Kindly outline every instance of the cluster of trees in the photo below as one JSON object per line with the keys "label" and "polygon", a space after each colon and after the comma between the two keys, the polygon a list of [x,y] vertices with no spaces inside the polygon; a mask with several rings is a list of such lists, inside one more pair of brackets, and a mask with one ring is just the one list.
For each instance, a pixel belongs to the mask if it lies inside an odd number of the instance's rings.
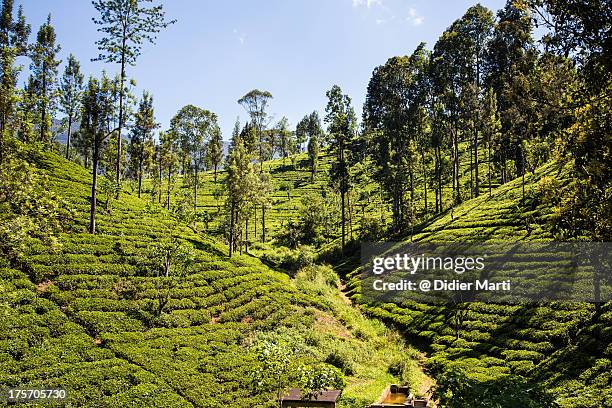
{"label": "cluster of trees", "polygon": [[[518,176],[524,177],[526,170],[532,170],[549,158],[555,139],[561,135],[567,115],[562,115],[562,99],[576,84],[575,68],[567,58],[538,48],[532,36],[534,21],[531,8],[510,0],[496,15],[481,5],[471,7],[443,33],[430,52],[422,43],[410,56],[390,58],[386,64],[375,69],[369,84],[363,115],[363,141],[375,167],[374,177],[392,201],[393,229],[399,230],[432,212],[437,213],[444,211],[443,187],[449,178],[452,186],[452,205],[481,194],[484,182],[490,193],[493,184],[502,184]],[[418,174],[422,184],[423,200],[421,214],[415,212],[415,180]],[[428,187],[435,191],[435,206],[431,211],[427,199]],[[464,180],[461,160],[469,160],[469,180]],[[481,174],[481,163],[486,163],[486,175]]]}
{"label": "cluster of trees", "polygon": [[[156,127],[151,96],[145,92],[135,114],[132,110],[134,99],[130,92],[133,81],[127,81],[126,68],[134,65],[145,43],[154,43],[157,33],[175,21],[166,21],[162,5],[147,5],[147,1],[117,0],[92,2],[101,17],[94,20],[103,36],[96,44],[101,53],[95,60],[121,64],[120,74],[112,80],[104,72],[100,78],[91,77],[85,82],[79,63],[73,55],[69,55],[63,75],[58,79],[58,68],[61,62],[58,58],[60,49],[50,15],[38,31],[33,45],[28,43],[31,30],[20,6],[15,16],[14,0],[2,0],[0,25],[1,68],[0,127],[0,167],[5,153],[6,142],[15,139],[28,144],[37,144],[45,148],[53,147],[53,126],[58,109],[64,114],[67,128],[66,158],[72,158],[75,152],[93,171],[90,228],[90,233],[95,233],[97,177],[102,167],[106,175],[115,177],[115,190],[119,195],[121,174],[132,174],[138,181],[138,190],[140,195],[143,176],[155,149],[152,144],[153,132]],[[17,56],[30,58],[29,76],[23,89],[18,87],[17,82],[23,67],[17,64]],[[127,158],[122,148],[124,131],[128,123],[131,130],[129,166],[125,166]],[[78,122],[78,132],[72,132]]]}
{"label": "cluster of trees", "polygon": [[[329,91],[326,121],[328,146],[333,158],[330,181],[341,198],[342,248],[346,239],[346,218],[352,225],[353,189],[368,182],[369,177],[376,181],[392,211],[391,231],[400,232],[435,213],[445,212],[444,185],[451,185],[450,205],[454,206],[467,198],[478,197],[485,188],[491,193],[493,186],[521,176],[525,199],[525,174],[553,157],[563,163],[571,160],[577,182],[557,196],[560,216],[556,225],[564,237],[588,235],[599,240],[610,238],[610,184],[609,171],[610,127],[605,118],[610,98],[609,48],[606,44],[610,11],[601,1],[588,8],[579,1],[510,1],[496,14],[481,5],[471,7],[443,33],[430,52],[423,43],[409,56],[394,57],[375,69],[368,85],[361,129],[357,129],[349,98],[336,86]],[[534,27],[545,25],[551,30],[538,42],[533,37]],[[428,203],[428,190],[435,193],[435,204]],[[421,183],[419,198],[415,196],[417,182]],[[584,215],[583,206],[589,207],[589,216]],[[364,172],[363,162],[372,168]]]}
{"label": "cluster of trees", "polygon": [[[375,181],[382,199],[390,204],[392,214],[391,231],[400,232],[430,216],[514,178],[521,177],[552,157],[572,163],[577,182],[554,198],[558,207],[557,232],[568,238],[586,234],[600,241],[610,236],[610,131],[607,116],[610,102],[609,9],[602,0],[587,7],[580,1],[524,0],[509,2],[496,14],[479,4],[470,8],[443,33],[430,51],[421,43],[410,56],[394,57],[375,69],[369,82],[360,129],[349,97],[336,85],[329,92],[323,127],[317,111],[303,117],[293,131],[285,117],[274,124],[267,110],[273,95],[255,88],[237,101],[250,116],[244,127],[237,121],[231,140],[230,155],[224,164],[222,136],[215,113],[188,104],[173,117],[170,128],[158,135],[152,96],[145,91],[140,99],[130,92],[135,83],[126,76],[128,67],[135,65],[145,43],[154,43],[158,33],[175,21],[167,21],[162,6],[134,0],[93,1],[99,17],[94,20],[102,33],[97,60],[120,65],[120,72],[115,77],[85,78],[75,57],[69,54],[62,76],[58,75],[60,48],[50,16],[38,30],[34,44],[28,43],[31,31],[21,8],[14,10],[13,0],[3,0],[0,23],[0,131],[0,168],[12,139],[31,145],[51,146],[56,113],[62,111],[67,132],[65,155],[93,169],[90,232],[95,233],[97,174],[105,173],[105,185],[119,195],[122,178],[129,177],[140,197],[144,178],[154,179],[151,198],[170,209],[175,175],[182,174],[193,194],[184,194],[174,203],[182,217],[194,222],[204,216],[198,213],[197,198],[201,171],[213,169],[215,183],[219,168],[226,167],[227,233],[232,251],[246,246],[251,219],[255,226],[255,239],[266,241],[266,212],[270,207],[271,181],[263,163],[273,157],[287,158],[306,149],[312,182],[317,175],[320,150],[327,149],[333,161],[329,176],[330,187],[338,194],[342,247],[352,235],[355,208],[371,200],[360,187]],[[16,85],[21,69],[18,57],[29,57],[29,76],[23,88]],[[538,42],[532,35],[536,25],[550,29]],[[428,192],[434,192],[434,203],[428,202]]]}
{"label": "cluster of trees", "polygon": [[[391,231],[398,232],[462,202],[517,177],[521,177],[525,198],[525,174],[552,158],[562,161],[586,158],[574,166],[577,178],[589,184],[598,182],[595,192],[586,186],[568,195],[560,209],[558,228],[566,236],[579,234],[587,228],[609,230],[605,215],[610,213],[609,206],[590,200],[588,205],[599,213],[598,226],[588,224],[594,220],[580,216],[576,197],[587,197],[585,191],[594,192],[600,203],[610,201],[609,178],[604,175],[608,165],[605,112],[609,96],[609,83],[605,41],[606,20],[596,14],[610,14],[602,4],[590,9],[574,2],[510,1],[496,14],[481,5],[472,6],[444,32],[430,51],[422,42],[410,56],[390,58],[385,64],[375,69],[369,82],[360,130],[349,98],[336,85],[329,92],[325,120],[327,131],[323,131],[317,114],[307,115],[296,127],[295,140],[299,146],[308,141],[309,164],[314,179],[320,147],[327,147],[331,156],[330,187],[339,194],[341,241],[343,249],[353,229],[354,207],[370,201],[370,197],[353,193],[373,178],[386,201],[391,203]],[[247,151],[253,151],[254,140],[259,147],[260,173],[263,161],[272,157],[273,137],[266,138],[262,125],[269,94],[253,92],[240,99],[251,115],[252,137],[245,143]],[[552,31],[537,42],[533,35],[534,27],[546,24]],[[283,157],[288,153],[285,142],[285,122],[278,126],[281,141],[279,151]],[[595,154],[591,140],[598,140],[604,148]],[[265,231],[265,204],[261,204],[262,227]],[[579,133],[596,133],[583,142]],[[428,202],[430,190],[436,202]],[[241,135],[249,134],[246,126]]]}
{"label": "cluster of trees", "polygon": [[[322,131],[319,117],[316,112],[306,116],[298,123],[295,131],[290,130],[289,121],[284,117],[274,125],[266,110],[272,97],[271,92],[253,89],[237,101],[245,109],[249,116],[249,121],[241,128],[239,120],[235,124],[226,165],[227,174],[224,185],[227,193],[226,206],[227,213],[226,228],[231,255],[236,250],[248,249],[250,220],[254,219],[254,239],[257,239],[257,218],[259,212],[261,224],[260,237],[262,242],[266,242],[266,211],[271,205],[271,193],[273,189],[270,173],[264,167],[264,162],[274,157],[280,157],[284,159],[301,151],[308,141],[309,163],[312,181],[316,175],[320,142]],[[297,170],[297,161],[292,157],[294,171]]]}

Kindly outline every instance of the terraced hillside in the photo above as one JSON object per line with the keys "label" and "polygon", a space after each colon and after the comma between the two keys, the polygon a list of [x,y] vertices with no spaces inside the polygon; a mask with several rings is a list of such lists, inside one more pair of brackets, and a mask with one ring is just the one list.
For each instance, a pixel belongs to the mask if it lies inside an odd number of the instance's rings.
{"label": "terraced hillside", "polygon": [[[398,379],[387,371],[388,366],[415,357],[384,326],[355,315],[320,293],[321,289],[299,290],[296,282],[280,271],[274,271],[252,257],[227,258],[225,247],[216,240],[195,232],[155,205],[148,204],[125,191],[105,210],[101,203],[97,235],[86,234],[90,175],[86,170],[51,153],[42,153],[37,160],[38,171],[48,176],[51,188],[67,201],[74,211],[73,225],[59,237],[60,247],[52,248],[40,243],[31,247],[16,269],[3,260],[0,272],[0,384],[11,387],[46,388],[59,386],[68,390],[70,406],[149,406],[248,407],[274,405],[274,399],[270,394],[253,389],[252,375],[258,363],[247,347],[257,333],[271,332],[281,327],[310,345],[302,357],[306,362],[343,361],[342,350],[361,349],[366,359],[345,370],[348,382],[345,394],[349,401],[372,398],[388,383]],[[194,262],[189,272],[171,291],[161,292],[162,278],[145,268],[151,247],[173,239],[193,249]],[[328,291],[337,291],[334,281],[327,280]],[[163,298],[160,293],[169,293],[167,303],[160,309]],[[370,358],[378,363],[373,370],[367,362]]]}
{"label": "terraced hillside", "polygon": [[[612,345],[612,306],[605,305],[596,313],[593,304],[556,302],[526,305],[471,303],[459,304],[454,309],[417,304],[366,304],[361,306],[372,316],[401,327],[407,338],[431,353],[429,363],[435,374],[454,366],[464,368],[473,377],[480,381],[495,380],[507,374],[517,374],[537,381],[553,392],[562,406],[600,407],[612,398]],[[521,180],[517,179],[504,185],[494,185],[490,196],[487,183],[481,180],[481,196],[464,203],[416,227],[414,235],[404,239],[428,242],[514,242],[551,241],[553,237],[547,224],[553,210],[544,196],[564,186],[567,179],[567,170],[550,163],[525,175],[525,200],[522,200]],[[273,206],[268,212],[268,226],[272,232],[282,231],[287,222],[296,217],[302,199],[310,194],[320,194],[326,186],[331,157],[326,153],[320,158],[319,173],[314,183],[310,183],[305,153],[296,158],[266,162],[274,183]],[[206,187],[201,189],[198,205],[214,215],[210,230],[216,233],[223,212],[220,182],[213,186],[211,174],[205,174]],[[334,260],[334,268],[342,275],[347,274],[349,294],[356,303],[360,302],[359,270],[350,273],[358,264],[360,255],[356,252]],[[383,217],[390,217],[389,208],[374,200],[363,211],[370,214],[383,212]],[[417,206],[424,204],[421,179],[419,175],[415,181]],[[469,161],[462,160],[462,180],[469,180]],[[449,207],[452,187],[448,184],[444,187],[445,207]],[[321,252],[333,252],[338,242],[331,242]],[[376,186],[372,183],[365,188],[370,195],[376,194]],[[480,176],[487,175],[487,163],[481,163]],[[429,206],[435,201],[434,192],[428,191]],[[461,325],[452,322],[455,316],[461,316]],[[293,165],[302,162],[297,171]]]}
{"label": "terraced hillside", "polygon": [[[270,174],[272,183],[271,206],[266,212],[266,228],[269,236],[274,237],[286,231],[286,227],[290,221],[297,221],[304,200],[311,196],[326,197],[339,209],[339,196],[331,190],[329,184],[329,173],[333,159],[328,149],[323,148],[319,155],[317,176],[312,181],[307,154],[303,153],[286,158],[282,158],[266,161],[263,166],[264,170]],[[391,222],[391,205],[382,198],[379,185],[368,178],[357,181],[351,192],[352,211],[347,215],[353,230],[353,237],[358,238],[362,219],[366,217],[376,217]],[[217,183],[212,170],[201,174],[197,202],[198,211],[207,213],[212,221],[207,224],[199,223],[202,229],[207,227],[210,234],[221,235],[226,212],[224,208],[225,194],[223,182],[226,173],[221,169],[217,174]],[[463,199],[469,199],[470,168],[468,147],[466,143],[460,143],[460,167]],[[425,201],[421,169],[415,169],[414,180],[414,208],[416,219],[423,219]],[[446,210],[451,206],[453,198],[451,176],[446,174],[443,178],[443,206]],[[173,184],[171,201],[175,203],[184,192],[190,188],[180,175]],[[249,223],[249,236],[252,241],[261,234],[260,209]],[[483,160],[479,164],[480,178],[480,194],[488,193],[487,170],[489,165]],[[433,213],[435,208],[435,192],[433,188],[432,180],[428,180],[427,202],[429,215]],[[362,163],[365,173],[372,171],[367,163]],[[151,189],[152,182],[149,180],[145,182],[145,189]],[[340,237],[340,226],[339,221],[336,230],[336,237]],[[496,180],[492,180],[492,187],[496,188],[499,184]],[[428,178],[433,174],[433,169],[428,167]],[[478,154],[485,158],[486,152],[482,149]]]}
{"label": "terraced hillside", "polygon": [[[417,340],[431,353],[430,366],[436,374],[452,367],[459,367],[480,381],[489,381],[507,374],[517,374],[535,380],[543,385],[556,396],[559,403],[565,407],[609,407],[612,394],[612,304],[603,305],[598,312],[592,304],[556,302],[514,305],[483,303],[462,303],[452,307],[434,306],[408,302],[400,304],[363,304],[370,314],[402,328],[408,338]],[[511,242],[551,240],[552,236],[545,224],[552,211],[539,192],[552,179],[558,179],[557,187],[564,184],[564,170],[551,163],[527,176],[526,200],[522,201],[521,181],[517,179],[494,190],[491,196],[487,195],[468,201],[427,224],[409,240],[428,242]],[[349,285],[354,301],[360,302],[360,282],[358,269],[352,273]]]}

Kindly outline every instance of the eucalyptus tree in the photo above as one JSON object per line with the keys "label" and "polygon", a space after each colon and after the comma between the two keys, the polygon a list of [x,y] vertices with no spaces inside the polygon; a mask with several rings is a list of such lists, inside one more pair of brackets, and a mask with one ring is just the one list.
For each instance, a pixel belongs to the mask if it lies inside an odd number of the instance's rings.
{"label": "eucalyptus tree", "polygon": [[154,0],[95,0],[91,2],[99,14],[99,18],[92,19],[95,24],[101,26],[97,29],[105,36],[96,42],[100,54],[94,60],[120,64],[119,110],[117,142],[116,179],[119,183],[122,143],[122,131],[124,124],[124,85],[126,78],[126,65],[135,66],[137,58],[141,55],[143,44],[148,42],[154,44],[158,33],[176,20],[166,21],[163,5],[147,5]]}
{"label": "eucalyptus tree", "polygon": [[522,135],[516,134],[517,126],[513,126],[513,121],[516,117],[515,113],[519,109],[515,104],[519,99],[520,95],[514,95],[510,85],[515,75],[524,76],[529,74],[525,71],[532,68],[532,64],[523,62],[533,45],[532,31],[533,25],[532,16],[528,9],[520,7],[518,3],[508,1],[504,8],[498,11],[497,20],[487,52],[486,65],[487,76],[486,81],[487,86],[491,86],[497,97],[497,105],[500,113],[502,138],[500,142],[497,157],[500,163],[500,175],[501,183],[505,183],[509,178],[506,161],[514,159],[516,174],[521,174],[523,153],[522,146]]}
{"label": "eucalyptus tree", "polygon": [[456,28],[462,47],[460,51],[465,54],[468,65],[462,83],[462,104],[466,121],[466,129],[471,135],[470,154],[471,195],[479,196],[479,165],[478,144],[480,131],[479,126],[483,119],[479,117],[480,109],[480,102],[484,94],[483,86],[486,75],[486,54],[492,35],[494,23],[494,17],[492,12],[484,6],[478,4],[469,8],[459,21]]}
{"label": "eucalyptus tree", "polygon": [[12,120],[15,114],[17,97],[16,92],[17,80],[22,67],[16,64],[17,57],[26,55],[28,47],[27,43],[30,32],[30,26],[26,23],[22,6],[19,7],[16,18],[13,17],[13,0],[3,0],[0,12],[0,166],[3,162],[4,152],[4,140],[6,136],[12,133],[7,131],[7,126]]}
{"label": "eucalyptus tree", "polygon": [[438,120],[444,121],[445,125],[450,137],[449,152],[452,159],[452,181],[453,203],[461,202],[459,145],[460,139],[461,95],[462,76],[468,64],[463,53],[459,52],[461,48],[457,32],[458,23],[454,22],[441,36],[436,43],[431,58],[431,66],[430,71],[432,92],[439,105]]}
{"label": "eucalyptus tree", "polygon": [[[269,119],[266,110],[270,101],[273,97],[270,92],[256,89],[250,91],[237,101],[248,113],[250,117],[250,123],[246,124],[241,137],[245,144],[248,150],[252,146],[259,151],[258,158],[260,169],[260,173],[264,173],[263,163],[268,156],[272,148],[266,129]],[[265,243],[265,232],[266,204],[261,207],[261,219],[263,231],[262,236]],[[261,180],[267,180],[262,175]]]}
{"label": "eucalyptus tree", "polygon": [[219,167],[222,163],[223,157],[223,142],[221,130],[218,125],[213,128],[211,132],[211,136],[207,151],[207,160],[210,164],[213,169],[214,173],[214,182],[217,183],[217,175]]}
{"label": "eucalyptus tree", "polygon": [[493,146],[498,143],[501,137],[501,122],[499,112],[497,106],[497,98],[493,89],[489,87],[486,93],[483,106],[483,120],[482,124],[483,138],[487,149],[488,185],[489,195],[492,195],[492,170],[493,158],[492,156]]}
{"label": "eucalyptus tree", "polygon": [[433,149],[434,159],[434,172],[436,180],[436,187],[435,191],[436,203],[436,213],[442,213],[444,208],[443,189],[443,175],[445,171],[445,157],[443,153],[444,146],[448,143],[447,138],[447,133],[448,125],[444,118],[444,108],[442,103],[434,96],[430,94],[429,120],[430,118],[429,146]]}
{"label": "eucalyptus tree", "polygon": [[103,144],[106,140],[116,129],[109,131],[107,130],[108,117],[112,109],[112,104],[110,98],[109,80],[100,80],[90,77],[88,83],[84,92],[81,107],[81,123],[80,132],[83,138],[87,139],[92,147],[92,163],[93,161],[90,213],[89,233],[96,234],[97,179],[98,173],[98,165]]}
{"label": "eucalyptus tree", "polygon": [[328,100],[326,108],[326,114],[325,121],[328,126],[328,131],[330,139],[330,149],[334,157],[330,172],[330,181],[339,192],[341,197],[341,239],[342,251],[344,251],[346,240],[346,201],[347,195],[350,189],[350,174],[349,169],[350,157],[350,146],[355,134],[356,128],[356,118],[354,110],[351,104],[351,99],[348,95],[344,94],[339,86],[335,85],[326,93]]}
{"label": "eucalyptus tree", "polygon": [[32,61],[30,67],[31,74],[37,98],[36,108],[40,134],[40,142],[48,142],[50,139],[50,126],[57,99],[57,69],[60,62],[56,57],[61,48],[56,42],[56,35],[54,27],[51,24],[51,15],[48,15],[46,22],[40,28],[37,34],[36,42],[32,47],[30,55]]}
{"label": "eucalyptus tree", "polygon": [[316,133],[309,137],[307,146],[311,176],[311,182],[314,182],[318,169],[319,151],[320,151],[319,134],[321,133]]}
{"label": "eucalyptus tree", "polygon": [[132,129],[128,152],[130,156],[130,160],[138,181],[138,197],[141,197],[142,184],[145,162],[152,160],[153,133],[160,125],[155,120],[153,101],[153,97],[148,92],[144,91],[135,116],[135,122]]}
{"label": "eucalyptus tree", "polygon": [[251,155],[246,148],[242,139],[238,139],[236,144],[232,149],[227,159],[226,172],[226,177],[224,182],[227,195],[225,204],[229,220],[227,224],[229,229],[228,233],[229,253],[230,258],[240,244],[239,233],[244,218],[258,184],[256,175],[253,166]]}
{"label": "eucalyptus tree", "polygon": [[69,159],[71,143],[71,137],[72,125],[75,119],[77,119],[80,107],[81,95],[83,88],[83,83],[84,77],[80,70],[80,64],[74,56],[70,54],[62,77],[60,83],[60,106],[68,121],[66,151],[66,159]]}
{"label": "eucalyptus tree", "polygon": [[323,140],[322,135],[323,133],[319,116],[317,112],[313,111],[312,113],[303,117],[296,127],[296,139],[298,143],[308,142],[307,150],[308,150],[310,168],[311,172],[311,182],[314,178],[317,171],[319,150]]}
{"label": "eucalyptus tree", "polygon": [[178,153],[179,147],[179,141],[176,133],[171,130],[160,134],[160,154],[159,158],[160,162],[160,184],[160,192],[162,187],[161,176],[162,170],[165,169],[167,181],[166,196],[166,208],[170,211],[171,201],[172,177],[177,172],[179,164],[179,157]]}
{"label": "eucalyptus tree", "polygon": [[207,154],[207,147],[212,135],[218,130],[217,118],[216,114],[204,109],[191,105],[187,105],[179,110],[179,111],[171,120],[171,131],[176,134],[183,154],[187,156],[182,160],[188,159],[190,164],[190,168],[193,172],[193,209],[195,215],[197,212],[197,198],[199,182],[199,171],[204,167]]}
{"label": "eucalyptus tree", "polygon": [[286,117],[282,117],[280,121],[276,124],[273,130],[274,134],[275,144],[280,155],[284,159],[290,155],[296,153],[297,145],[295,140],[294,135],[289,128],[289,122]]}
{"label": "eucalyptus tree", "polygon": [[267,125],[268,118],[268,114],[266,111],[270,101],[273,97],[271,93],[267,91],[263,91],[258,89],[254,89],[249,92],[239,99],[238,102],[248,113],[251,119],[251,122],[254,127],[259,153],[260,171],[263,171],[263,162],[270,147],[266,140],[265,133],[265,129]]}
{"label": "eucalyptus tree", "polygon": [[[413,196],[414,187],[413,183],[416,158],[415,146],[419,136],[423,132],[422,119],[426,93],[425,82],[427,74],[429,56],[422,42],[410,57],[393,57],[384,65],[375,69],[369,84],[363,116],[365,132],[371,134],[370,154],[376,167],[374,177],[381,185],[392,199],[393,227],[396,231],[401,228],[406,216],[404,198],[408,186]],[[410,204],[411,211],[414,204],[412,196]]]}

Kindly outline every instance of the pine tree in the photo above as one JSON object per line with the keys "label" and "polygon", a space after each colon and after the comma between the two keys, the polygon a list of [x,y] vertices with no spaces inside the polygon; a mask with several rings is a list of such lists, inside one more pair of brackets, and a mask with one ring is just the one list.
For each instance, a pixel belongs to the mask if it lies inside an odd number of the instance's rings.
{"label": "pine tree", "polygon": [[229,220],[228,225],[228,230],[229,256],[231,257],[240,244],[239,233],[245,213],[248,210],[249,202],[252,198],[258,182],[254,171],[250,153],[246,149],[242,140],[238,138],[238,142],[231,151],[227,161],[226,170],[225,186],[227,193],[226,203],[225,204]]}
{"label": "pine tree", "polygon": [[155,121],[153,102],[153,98],[148,92],[144,91],[138,110],[135,116],[135,122],[132,131],[128,152],[130,156],[130,160],[138,181],[138,197],[141,198],[142,182],[145,165],[151,158],[151,146],[153,142],[153,131],[160,126]]}
{"label": "pine tree", "polygon": [[330,181],[340,193],[341,199],[341,239],[342,251],[344,251],[346,240],[346,217],[347,195],[350,189],[350,174],[349,170],[350,156],[350,145],[355,133],[356,125],[356,119],[354,111],[351,105],[351,100],[349,96],[344,94],[339,86],[335,85],[326,93],[328,100],[325,121],[328,125],[328,131],[330,135],[330,149],[334,157],[334,161],[330,171]]}
{"label": "pine tree", "polygon": [[211,134],[211,138],[207,148],[208,161],[213,169],[214,173],[214,183],[218,182],[217,181],[217,175],[220,164],[221,165],[223,158],[223,141],[220,126],[215,126],[212,130]]}
{"label": "pine tree", "polygon": [[16,89],[18,77],[22,67],[16,64],[16,58],[27,54],[27,43],[30,32],[30,26],[26,24],[22,6],[19,7],[16,22],[13,17],[13,0],[3,0],[0,12],[0,166],[3,162],[5,138],[14,133],[14,129],[9,128],[9,125],[14,128],[16,124],[10,123],[15,121],[16,108],[17,102],[17,94]]}
{"label": "pine tree", "polygon": [[62,111],[66,115],[68,122],[66,152],[66,159],[69,159],[71,143],[72,123],[78,118],[78,114],[80,109],[81,95],[83,87],[83,75],[80,71],[80,64],[72,54],[70,54],[60,84],[61,93],[60,94],[60,103]]}
{"label": "pine tree", "polygon": [[98,170],[98,166],[104,141],[117,129],[108,132],[107,125],[107,121],[112,109],[110,97],[110,90],[108,86],[109,81],[101,81],[90,77],[86,88],[83,94],[81,118],[81,127],[80,132],[84,138],[88,139],[92,147],[92,161],[93,165],[90,210],[90,216],[89,231],[92,235],[96,233],[97,182]]}
{"label": "pine tree", "polygon": [[93,5],[100,14],[100,19],[93,19],[95,24],[101,26],[98,31],[104,34],[104,37],[96,42],[100,53],[96,60],[120,64],[119,106],[117,144],[116,177],[117,182],[120,182],[122,149],[122,132],[124,124],[124,100],[125,96],[124,87],[126,79],[126,65],[134,66],[142,51],[142,45],[146,42],[154,44],[158,33],[176,20],[166,21],[162,5],[148,7],[144,5],[152,0],[94,0]]}
{"label": "pine tree", "polygon": [[38,97],[37,108],[36,106],[40,135],[39,140],[46,143],[50,141],[50,128],[57,99],[57,68],[61,61],[55,59],[61,47],[56,44],[56,35],[54,27],[51,24],[51,15],[49,15],[46,22],[40,28],[37,34],[37,40],[33,47],[30,55],[32,61],[30,68],[32,75],[35,92]]}

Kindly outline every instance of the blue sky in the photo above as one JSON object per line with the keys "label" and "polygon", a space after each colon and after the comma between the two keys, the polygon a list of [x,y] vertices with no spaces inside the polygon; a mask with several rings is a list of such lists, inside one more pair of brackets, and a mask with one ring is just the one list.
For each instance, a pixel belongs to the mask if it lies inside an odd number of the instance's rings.
{"label": "blue sky", "polygon": [[[146,45],[135,67],[129,67],[128,75],[137,81],[137,95],[145,89],[153,93],[157,118],[165,130],[175,112],[188,103],[217,112],[225,140],[229,139],[237,115],[243,123],[248,116],[236,101],[244,94],[254,88],[269,90],[274,97],[269,110],[275,121],[286,115],[293,126],[307,113],[317,109],[323,117],[326,102],[325,93],[333,84],[338,84],[353,100],[356,111],[360,115],[368,81],[373,69],[392,56],[410,54],[422,40],[431,48],[441,33],[476,2],[457,0],[173,0],[164,2],[168,18],[179,21],[160,34],[156,45]],[[98,54],[94,43],[100,36],[91,20],[96,11],[88,0],[16,0],[15,4],[23,4],[28,21],[32,26],[32,42],[38,28],[50,12],[62,50],[60,57],[64,62],[69,52],[80,59],[84,73],[98,75],[104,69],[111,73],[117,72],[118,65],[89,61]],[[481,4],[495,11],[504,6],[505,0],[482,0]]]}

